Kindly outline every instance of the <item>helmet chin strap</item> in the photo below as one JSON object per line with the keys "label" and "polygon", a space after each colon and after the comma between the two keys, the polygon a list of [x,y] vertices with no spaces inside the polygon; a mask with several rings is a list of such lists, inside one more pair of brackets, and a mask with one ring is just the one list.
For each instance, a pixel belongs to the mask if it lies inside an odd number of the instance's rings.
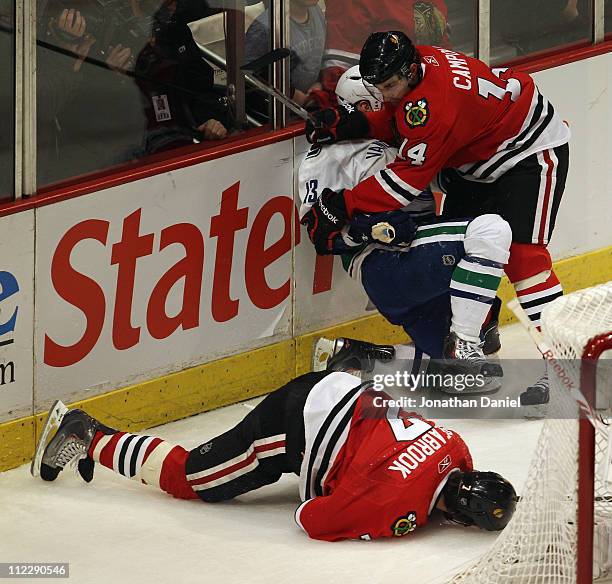
{"label": "helmet chin strap", "polygon": [[470,519],[460,513],[453,513],[449,511],[444,511],[445,518],[454,523],[460,525],[467,527],[473,526],[474,522]]}

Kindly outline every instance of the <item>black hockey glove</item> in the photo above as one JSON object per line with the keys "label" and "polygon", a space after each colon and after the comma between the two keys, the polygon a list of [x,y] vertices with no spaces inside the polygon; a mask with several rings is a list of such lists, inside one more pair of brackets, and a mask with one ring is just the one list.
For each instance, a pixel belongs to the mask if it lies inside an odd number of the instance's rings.
{"label": "black hockey glove", "polygon": [[325,188],[317,200],[301,220],[301,223],[306,226],[309,237],[315,247],[316,252],[320,255],[325,255],[333,253],[333,241],[335,237],[339,235],[342,229],[347,222],[348,216],[344,199],[344,191],[335,192],[327,188]]}
{"label": "black hockey glove", "polygon": [[306,121],[306,135],[308,142],[312,143],[323,144],[333,143],[339,141],[366,138],[369,132],[369,126],[366,116],[361,112],[356,110],[349,112],[343,107],[319,110],[312,113],[313,120]]}

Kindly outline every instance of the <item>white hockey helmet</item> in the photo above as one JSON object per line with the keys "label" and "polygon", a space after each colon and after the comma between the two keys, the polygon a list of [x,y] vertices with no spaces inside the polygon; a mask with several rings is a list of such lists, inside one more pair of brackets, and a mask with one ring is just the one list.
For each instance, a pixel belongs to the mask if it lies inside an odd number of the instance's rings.
{"label": "white hockey helmet", "polygon": [[341,76],[338,81],[335,91],[339,104],[345,106],[357,106],[358,103],[365,100],[369,103],[373,111],[377,111],[381,109],[383,105],[383,95],[375,87],[367,88],[364,84],[359,70],[359,66],[357,65],[345,71]]}

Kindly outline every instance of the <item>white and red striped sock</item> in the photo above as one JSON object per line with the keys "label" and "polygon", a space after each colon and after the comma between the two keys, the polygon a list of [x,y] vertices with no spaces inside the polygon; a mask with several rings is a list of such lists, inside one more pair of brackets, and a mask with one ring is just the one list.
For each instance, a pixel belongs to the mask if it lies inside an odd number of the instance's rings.
{"label": "white and red striped sock", "polygon": [[119,474],[146,484],[154,485],[175,497],[189,499],[198,497],[187,483],[185,473],[185,463],[189,453],[181,447],[166,442],[160,438],[121,432],[108,433],[97,431],[88,451],[89,456],[95,461]]}
{"label": "white and red striped sock", "polygon": [[517,291],[517,297],[522,307],[533,323],[539,330],[540,326],[541,312],[550,302],[563,295],[563,290],[555,273],[552,271],[546,281],[531,287]]}

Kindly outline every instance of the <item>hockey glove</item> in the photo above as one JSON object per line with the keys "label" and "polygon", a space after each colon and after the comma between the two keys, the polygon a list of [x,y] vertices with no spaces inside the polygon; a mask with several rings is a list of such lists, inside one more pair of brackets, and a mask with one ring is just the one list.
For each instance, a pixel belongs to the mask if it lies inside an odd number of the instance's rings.
{"label": "hockey glove", "polygon": [[335,237],[339,235],[342,229],[347,222],[348,218],[343,191],[336,192],[325,187],[320,196],[307,213],[303,217],[300,222],[306,226],[309,237],[315,247],[316,252],[320,255],[325,255],[333,253],[333,241]]}
{"label": "hockey glove", "polygon": [[339,141],[366,138],[369,132],[369,126],[365,114],[356,110],[350,112],[341,106],[337,108],[330,108],[317,111],[312,113],[312,119],[306,122],[306,135],[308,142],[312,143],[323,144],[333,143]]}

